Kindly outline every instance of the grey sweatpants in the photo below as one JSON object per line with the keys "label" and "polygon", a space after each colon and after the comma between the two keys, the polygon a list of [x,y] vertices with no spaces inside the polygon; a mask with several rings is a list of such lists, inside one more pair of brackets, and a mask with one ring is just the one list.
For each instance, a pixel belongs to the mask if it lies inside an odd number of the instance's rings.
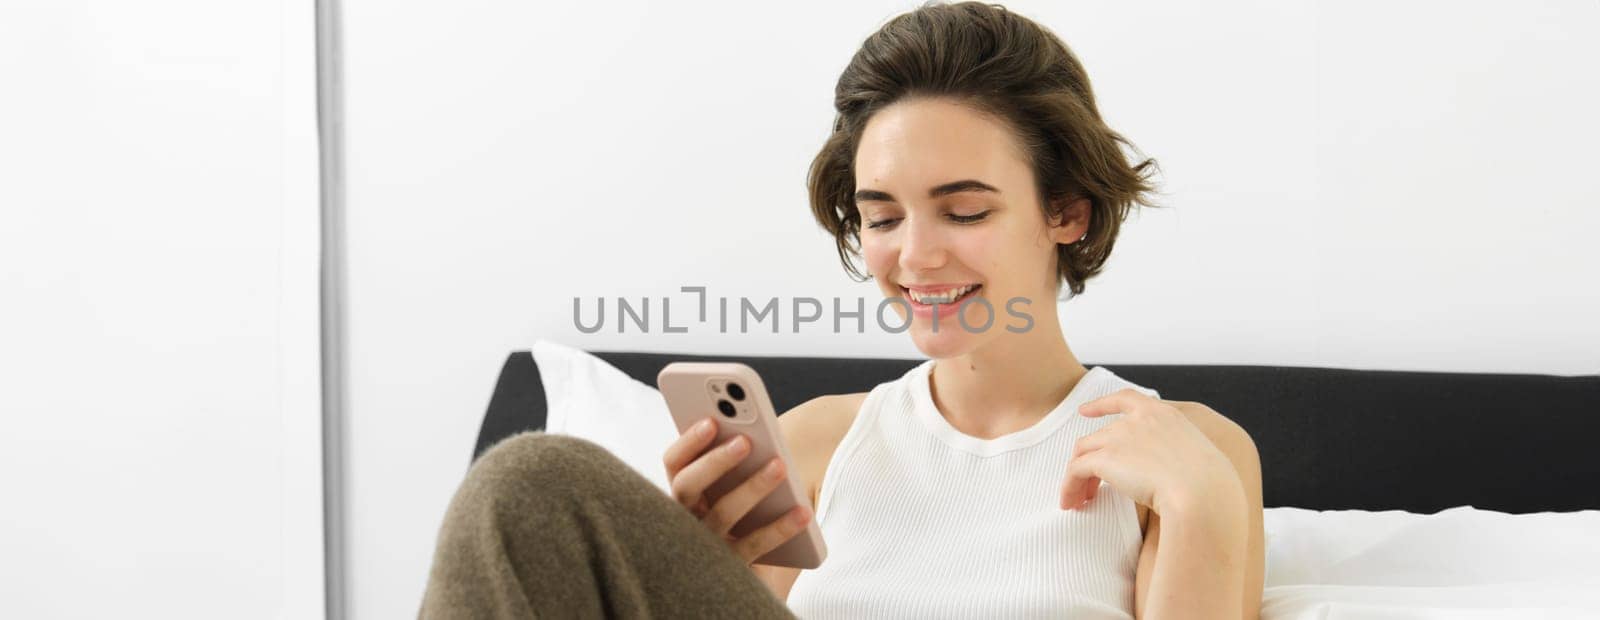
{"label": "grey sweatpants", "polygon": [[473,464],[451,502],[440,531],[419,618],[685,618],[794,619],[788,609],[725,542],[677,502],[606,449],[586,439],[530,431],[497,443]]}

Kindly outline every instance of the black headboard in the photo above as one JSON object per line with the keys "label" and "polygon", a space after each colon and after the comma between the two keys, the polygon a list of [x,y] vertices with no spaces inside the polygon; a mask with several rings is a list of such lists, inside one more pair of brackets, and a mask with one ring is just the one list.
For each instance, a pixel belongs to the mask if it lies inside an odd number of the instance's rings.
{"label": "black headboard", "polygon": [[[1239,424],[1251,434],[1262,460],[1265,505],[1318,509],[1402,510],[1427,513],[1462,505],[1514,513],[1600,509],[1600,377],[1357,370],[1268,366],[1108,365],[1118,376],[1159,391],[1163,399],[1203,402]],[[897,377],[922,360],[728,356],[596,351],[595,355],[651,387],[659,370],[671,361],[735,361],[749,365],[762,375],[778,412],[822,394],[860,392]],[[473,458],[500,439],[522,431],[544,428],[545,402],[541,379],[530,351],[516,351],[505,361],[482,426]]]}

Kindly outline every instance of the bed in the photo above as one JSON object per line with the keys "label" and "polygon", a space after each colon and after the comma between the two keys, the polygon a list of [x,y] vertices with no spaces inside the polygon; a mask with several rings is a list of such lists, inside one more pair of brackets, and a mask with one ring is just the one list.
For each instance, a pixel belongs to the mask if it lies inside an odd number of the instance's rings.
{"label": "bed", "polygon": [[[1600,375],[1578,376],[1399,371],[1276,366],[1107,364],[1108,368],[1132,382],[1158,390],[1164,399],[1204,402],[1248,430],[1261,454],[1267,542],[1267,585],[1263,618],[1600,618],[1600,379]],[[632,411],[650,407],[656,373],[670,361],[737,361],[751,366],[764,377],[776,409],[781,412],[821,394],[864,391],[900,375],[922,360],[687,354],[626,351],[583,351],[540,340],[532,349],[512,352],[504,362],[481,424],[474,457],[498,440],[527,429],[579,433],[575,414],[551,410],[551,393],[572,393],[576,382],[624,381],[626,390],[584,385],[597,393],[627,392],[633,400],[604,404],[586,401],[582,408],[630,413],[606,416],[618,439],[596,438],[623,453],[634,436],[649,435],[657,445],[675,435],[664,413]],[[661,468],[650,460],[652,443],[629,462],[640,469]]]}

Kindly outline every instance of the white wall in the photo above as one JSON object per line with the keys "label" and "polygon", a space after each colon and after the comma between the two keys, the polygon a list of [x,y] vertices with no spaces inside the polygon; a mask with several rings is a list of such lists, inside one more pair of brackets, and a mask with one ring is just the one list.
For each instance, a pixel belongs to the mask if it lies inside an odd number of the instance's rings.
{"label": "white wall", "polygon": [[[677,287],[703,284],[714,297],[875,297],[874,288],[848,281],[805,205],[805,168],[830,127],[833,81],[864,36],[914,2],[736,3],[436,3],[351,0],[345,3],[350,349],[348,523],[352,617],[386,618],[415,613],[443,509],[463,473],[501,360],[542,336],[584,348],[736,353],[916,356],[903,335],[802,333],[721,334],[698,326],[686,334],[579,334],[571,322],[573,296],[675,296],[674,324],[693,303]],[[1162,162],[1168,208],[1131,220],[1107,271],[1063,311],[1069,341],[1091,363],[1243,363],[1371,368],[1562,373],[1600,373],[1600,248],[1587,242],[1600,222],[1600,190],[1590,181],[1600,138],[1600,79],[1592,68],[1600,43],[1590,36],[1600,5],[1575,0],[1545,3],[1010,3],[1058,32],[1086,63],[1109,122]]]}
{"label": "white wall", "polygon": [[318,216],[313,3],[56,0],[0,5],[0,349],[0,618],[314,618],[323,615],[323,577],[317,253]]}

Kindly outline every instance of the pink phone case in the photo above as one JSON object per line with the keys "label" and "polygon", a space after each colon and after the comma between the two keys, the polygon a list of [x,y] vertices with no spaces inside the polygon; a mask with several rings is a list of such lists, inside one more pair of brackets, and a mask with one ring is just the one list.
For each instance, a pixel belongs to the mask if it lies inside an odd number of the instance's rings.
{"label": "pink phone case", "polygon": [[[777,455],[785,462],[785,480],[730,529],[733,536],[741,538],[783,516],[796,506],[811,504],[808,495],[797,477],[774,410],[759,374],[746,365],[735,363],[674,362],[668,365],[658,374],[657,383],[681,434],[703,418],[716,416],[719,436],[709,445],[718,446],[741,433],[751,440],[751,450],[736,467],[707,489],[708,498],[714,501],[736,488]],[[819,567],[827,552],[814,516],[802,531],[755,561],[760,564],[810,569]],[[734,398],[743,391],[743,398]]]}

